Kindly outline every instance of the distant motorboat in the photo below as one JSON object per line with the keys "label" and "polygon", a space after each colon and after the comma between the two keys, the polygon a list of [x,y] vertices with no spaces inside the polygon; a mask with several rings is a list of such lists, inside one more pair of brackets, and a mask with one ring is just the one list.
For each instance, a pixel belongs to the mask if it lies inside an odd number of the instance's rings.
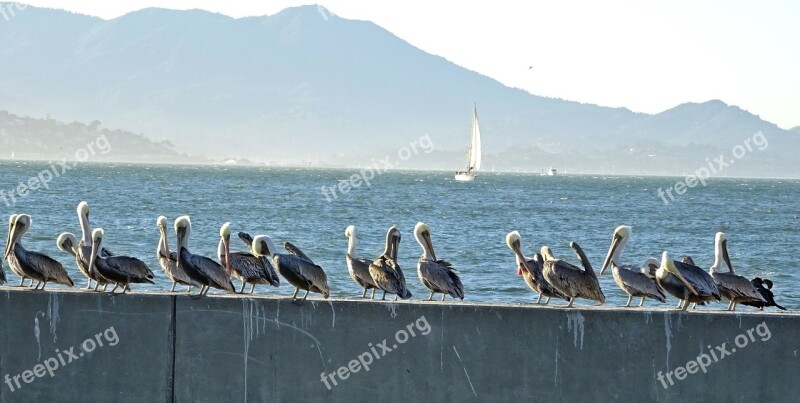
{"label": "distant motorboat", "polygon": [[475,178],[481,166],[481,144],[479,124],[476,106],[474,104],[471,127],[470,144],[468,152],[467,167],[467,171],[459,171],[455,173],[455,181],[474,181]]}
{"label": "distant motorboat", "polygon": [[557,171],[556,168],[552,167],[551,167],[548,172],[548,176],[555,176],[557,175]]}

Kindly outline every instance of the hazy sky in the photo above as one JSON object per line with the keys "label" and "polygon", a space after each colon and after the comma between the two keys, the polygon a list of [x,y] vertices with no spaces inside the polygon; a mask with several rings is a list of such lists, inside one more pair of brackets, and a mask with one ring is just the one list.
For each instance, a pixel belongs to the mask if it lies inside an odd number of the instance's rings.
{"label": "hazy sky", "polygon": [[[405,0],[389,2],[361,0],[328,0],[320,3],[342,18],[370,20],[425,51],[442,56],[458,64],[496,79],[508,86],[522,88],[534,94],[608,106],[624,106],[636,111],[656,113],[684,102],[717,99],[739,106],[785,128],[800,126],[800,1],[674,1],[518,1],[496,0],[464,5],[462,1]],[[204,0],[30,0],[28,4],[65,9],[109,19],[141,8],[154,6],[179,9],[200,8],[234,16],[271,15],[287,7],[308,4],[302,1]]]}

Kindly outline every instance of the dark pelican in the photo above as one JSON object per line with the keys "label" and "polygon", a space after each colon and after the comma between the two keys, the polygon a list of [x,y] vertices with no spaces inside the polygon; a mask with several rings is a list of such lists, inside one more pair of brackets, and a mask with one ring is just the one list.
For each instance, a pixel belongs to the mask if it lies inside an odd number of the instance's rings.
{"label": "dark pelican", "polygon": [[227,256],[230,259],[231,277],[242,281],[242,286],[239,293],[243,293],[246,283],[251,284],[251,288],[250,293],[253,294],[256,284],[266,284],[278,287],[280,283],[269,258],[262,258],[266,253],[257,253],[255,248],[261,246],[257,243],[251,244],[251,250],[255,253],[239,252],[230,253],[230,223],[224,223],[220,230],[220,241],[218,247],[218,256],[220,264],[225,264]]}
{"label": "dark pelican", "polygon": [[170,292],[174,292],[177,284],[188,285],[187,292],[190,292],[193,285],[198,288],[202,287],[197,283],[192,281],[182,268],[178,268],[177,263],[177,252],[169,250],[167,236],[167,219],[164,215],[157,217],[157,225],[160,235],[160,239],[157,248],[157,257],[160,265],[167,276],[173,283]]}
{"label": "dark pelican", "polygon": [[[89,221],[89,216],[90,210],[87,201],[81,201],[76,208],[81,230],[81,242],[78,244],[79,256],[84,263],[83,265],[88,267],[92,246],[92,233]],[[89,278],[86,289],[91,289],[91,281],[95,280],[97,283],[94,289],[97,291],[100,285],[104,286],[103,291],[105,291],[108,284],[112,282],[101,276],[97,270],[89,272]],[[100,256],[105,257],[114,256],[108,249],[104,247],[100,249]]]}
{"label": "dark pelican", "polygon": [[204,256],[192,254],[188,249],[188,242],[191,232],[191,222],[189,216],[181,216],[176,219],[174,223],[174,227],[176,234],[178,253],[177,268],[184,270],[192,282],[200,285],[200,291],[195,297],[200,297],[206,295],[211,286],[212,287],[230,292],[235,294],[235,290],[230,278],[230,266],[226,262],[226,267],[221,266],[220,264],[213,260]]}
{"label": "dark pelican", "polygon": [[432,245],[429,226],[419,221],[415,226],[414,231],[415,238],[421,247],[423,252],[418,262],[417,271],[418,276],[423,285],[431,291],[428,301],[432,300],[434,293],[442,293],[442,301],[445,300],[446,295],[463,300],[464,296],[464,291],[462,282],[450,263],[446,261],[437,259]]}
{"label": "dark pelican", "polygon": [[368,290],[372,290],[371,298],[374,298],[375,292],[378,288],[375,284],[369,272],[369,267],[372,261],[368,259],[355,257],[357,242],[357,236],[355,226],[351,225],[345,229],[345,235],[348,240],[348,248],[346,256],[346,262],[349,273],[351,277],[359,286],[364,288],[362,298],[365,298]]}
{"label": "dark pelican", "polygon": [[[88,261],[84,261],[80,256],[80,249],[79,244],[73,233],[66,232],[59,235],[56,241],[56,245],[60,250],[69,254],[74,258],[79,271],[91,281],[90,272],[88,268]],[[87,284],[87,289],[90,288]]]}
{"label": "dark pelican", "polygon": [[[24,281],[28,278],[24,273],[20,271],[18,266],[9,264],[11,271],[19,277],[20,277],[20,282],[19,287],[24,287]],[[14,223],[18,215],[14,214],[9,217],[9,225],[7,237],[6,250],[10,246],[12,231]],[[3,282],[0,283],[1,284],[5,282],[5,274],[3,271]],[[31,287],[33,284],[33,279],[31,279]]]}
{"label": "dark pelican", "polygon": [[536,253],[532,259],[526,259],[522,252],[521,239],[519,231],[513,231],[506,236],[506,244],[515,254],[518,269],[517,274],[522,276],[528,286],[540,295],[535,303],[539,304],[543,296],[548,297],[544,304],[547,305],[552,297],[560,298],[568,300],[568,298],[546,281],[542,274],[542,268],[544,263],[544,259],[541,253]]}
{"label": "dark pelican", "polygon": [[698,267],[692,264],[671,260],[667,251],[663,251],[662,258],[659,269],[656,272],[656,279],[659,285],[670,294],[683,301],[678,308],[682,310],[686,310],[690,302],[696,303],[700,303],[705,301],[720,300],[719,290],[710,275]]}
{"label": "dark pelican", "polygon": [[369,271],[374,283],[383,291],[382,300],[385,300],[386,293],[395,294],[396,296],[395,301],[399,297],[405,299],[411,298],[412,295],[406,286],[405,278],[401,269],[396,260],[397,258],[398,248],[401,237],[399,230],[393,225],[388,231],[386,237],[386,245],[383,253],[370,264]]}
{"label": "dark pelican", "polygon": [[71,287],[75,285],[61,263],[39,252],[29,251],[22,246],[21,242],[21,238],[30,227],[32,221],[30,216],[25,214],[20,214],[15,217],[9,241],[4,254],[4,258],[8,261],[13,270],[21,272],[24,276],[35,280],[38,282],[35,288],[36,290],[41,283],[43,291],[48,282],[53,282]]}
{"label": "dark pelican", "polygon": [[611,245],[600,272],[601,276],[611,263],[612,269],[612,275],[617,285],[628,294],[628,299],[625,307],[629,307],[633,297],[642,297],[639,306],[643,306],[645,298],[651,298],[663,303],[667,300],[664,293],[655,280],[655,278],[650,276],[650,268],[646,266],[642,268],[631,265],[621,265],[619,260],[621,254],[628,242],[632,232],[631,227],[623,225],[615,229]]}
{"label": "dark pelican", "polygon": [[[308,296],[310,292],[321,293],[326,300],[330,295],[330,290],[327,281],[327,277],[323,269],[317,265],[301,251],[291,243],[287,242],[283,245],[289,253],[278,253],[277,249],[269,236],[262,235],[256,237],[253,241],[254,246],[257,246],[261,250],[266,251],[268,255],[272,257],[274,265],[277,269],[277,272],[296,288],[295,292],[292,297],[292,302],[298,305],[302,305]],[[297,295],[300,289],[307,291],[302,299],[298,303]],[[255,245],[255,243],[260,243],[260,245]]]}
{"label": "dark pelican", "polygon": [[[605,301],[605,297],[601,289],[596,275],[588,259],[579,245],[575,242],[570,242],[570,246],[576,254],[583,267],[583,270],[571,264],[559,259],[549,259],[545,260],[542,271],[544,278],[569,299],[569,303],[566,307],[571,307],[577,297],[584,298],[600,302],[601,306]],[[552,255],[548,250],[548,255]]]}
{"label": "dark pelican", "polygon": [[154,277],[152,272],[145,263],[138,259],[133,257],[117,255],[106,257],[100,255],[104,233],[102,229],[98,228],[92,231],[92,248],[89,261],[89,267],[111,282],[115,283],[115,287],[111,291],[112,294],[121,285],[123,295],[129,288],[129,283],[147,283],[154,284],[153,279]]}
{"label": "dark pelican", "polygon": [[[717,286],[719,290],[721,297],[730,300],[727,310],[734,311],[738,303],[747,302],[758,302],[765,303],[767,302],[750,281],[746,278],[735,274],[728,253],[726,235],[722,232],[715,233],[715,259],[713,265],[709,268],[709,273]],[[728,268],[729,272],[719,272],[723,259]]]}
{"label": "dark pelican", "polygon": [[775,306],[781,310],[785,310],[787,309],[777,304],[774,299],[774,295],[771,290],[773,286],[773,282],[768,279],[762,279],[756,276],[751,282],[767,303],[763,303],[759,301],[750,301],[742,302],[743,305],[752,306],[763,310],[764,307]]}

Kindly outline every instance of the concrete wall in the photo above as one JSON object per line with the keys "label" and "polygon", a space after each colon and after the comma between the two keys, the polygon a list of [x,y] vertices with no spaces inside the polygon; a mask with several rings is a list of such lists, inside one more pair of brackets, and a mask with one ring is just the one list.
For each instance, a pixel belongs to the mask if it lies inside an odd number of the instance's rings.
{"label": "concrete wall", "polygon": [[[794,399],[800,394],[800,331],[800,314],[650,311],[606,308],[561,309],[523,305],[475,305],[463,303],[377,302],[347,300],[309,301],[301,308],[279,298],[211,297],[199,300],[165,294],[134,294],[114,297],[92,293],[12,291],[0,290],[0,376],[19,374],[67,348],[98,337],[107,344],[55,370],[52,378],[47,374],[12,392],[6,383],[0,384],[0,400],[4,402],[52,399],[56,401],[240,401],[510,401],[640,400],[655,401],[766,401]],[[113,326],[119,342],[111,347],[102,332]],[[328,375],[325,386],[320,373],[336,373],[336,386]],[[679,366],[696,373],[681,372],[665,375]],[[691,360],[705,363],[706,373],[696,364],[686,364]],[[657,380],[661,370],[664,382]]]}

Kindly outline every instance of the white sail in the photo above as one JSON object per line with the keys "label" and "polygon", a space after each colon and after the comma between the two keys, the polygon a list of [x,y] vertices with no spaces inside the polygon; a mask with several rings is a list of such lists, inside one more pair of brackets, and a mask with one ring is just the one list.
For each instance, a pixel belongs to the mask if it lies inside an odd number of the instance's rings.
{"label": "white sail", "polygon": [[469,171],[480,171],[482,157],[480,131],[476,107],[474,105],[473,112],[471,132],[471,139],[469,161]]}

